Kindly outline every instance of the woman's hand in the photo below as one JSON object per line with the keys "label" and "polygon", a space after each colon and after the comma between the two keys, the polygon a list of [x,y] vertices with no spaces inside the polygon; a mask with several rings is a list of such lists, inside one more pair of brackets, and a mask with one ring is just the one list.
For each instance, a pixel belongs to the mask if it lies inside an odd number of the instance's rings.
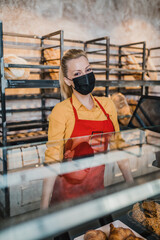
{"label": "woman's hand", "polygon": [[68,161],[72,161],[72,160],[74,156],[75,151],[73,150],[67,150],[64,154],[64,158],[68,160]]}
{"label": "woman's hand", "polygon": [[105,152],[108,148],[109,137],[108,135],[96,136],[92,135],[89,141],[90,146],[91,146],[94,151],[94,153],[96,153]]}

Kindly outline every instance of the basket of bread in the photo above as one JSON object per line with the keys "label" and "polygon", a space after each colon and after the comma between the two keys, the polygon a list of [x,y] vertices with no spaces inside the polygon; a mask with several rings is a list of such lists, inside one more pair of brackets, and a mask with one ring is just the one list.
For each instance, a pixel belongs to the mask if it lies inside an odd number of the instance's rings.
{"label": "basket of bread", "polygon": [[160,201],[146,200],[145,201],[139,202],[135,204],[134,204],[132,209],[129,213],[128,215],[131,221],[140,226],[145,230],[146,230],[154,234],[155,235],[155,239],[160,239]]}

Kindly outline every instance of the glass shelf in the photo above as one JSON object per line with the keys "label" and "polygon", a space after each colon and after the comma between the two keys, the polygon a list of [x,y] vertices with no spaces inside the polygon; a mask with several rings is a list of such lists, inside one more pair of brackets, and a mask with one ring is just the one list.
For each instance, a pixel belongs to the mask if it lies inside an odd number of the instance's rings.
{"label": "glass shelf", "polygon": [[[55,236],[83,224],[123,209],[143,200],[154,197],[160,194],[160,170],[159,166],[160,158],[160,133],[155,132],[155,126],[153,132],[152,129],[135,129],[114,133],[105,134],[99,133],[88,136],[51,142],[44,142],[14,146],[0,149],[1,159],[3,159],[3,151],[7,151],[7,174],[3,174],[2,161],[1,161],[0,190],[0,206],[2,215],[4,215],[0,225],[2,239],[12,239],[11,236],[17,239],[43,239],[51,235]],[[40,203],[42,196],[43,180],[53,178],[64,179],[73,185],[72,189],[75,193],[72,192],[71,197],[65,197],[52,203],[48,209],[40,210]],[[46,149],[50,150],[51,161],[44,165],[45,153]],[[89,145],[83,145],[87,150],[83,152],[83,157],[78,152],[78,145],[85,143]],[[63,190],[60,188],[56,188],[57,194]],[[68,194],[67,190],[63,189],[64,196]],[[92,146],[93,152],[89,152],[89,146]],[[83,191],[81,191],[79,186],[83,187]],[[103,184],[98,183],[103,179]],[[53,160],[58,162],[53,164]],[[54,192],[57,181],[54,186]],[[63,156],[64,150],[66,155]],[[88,176],[93,173],[91,177]]]}

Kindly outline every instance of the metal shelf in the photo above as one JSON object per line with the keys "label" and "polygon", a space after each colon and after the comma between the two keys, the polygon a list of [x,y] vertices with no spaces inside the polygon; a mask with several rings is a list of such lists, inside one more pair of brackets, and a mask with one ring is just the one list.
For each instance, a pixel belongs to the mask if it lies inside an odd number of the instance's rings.
{"label": "metal shelf", "polygon": [[34,70],[34,68],[38,69],[36,68],[41,69],[59,69],[59,66],[55,66],[41,65],[37,65],[31,64],[33,65],[29,64],[9,64],[5,63],[4,66],[4,67],[9,68],[33,68]]}
{"label": "metal shelf", "polygon": [[5,88],[58,88],[60,87],[59,82],[58,80],[6,80]]}
{"label": "metal shelf", "polygon": [[99,87],[103,87],[101,86],[106,87],[106,86],[109,87],[124,87],[128,86],[126,87],[131,86],[131,87],[146,86],[144,87],[153,86],[160,85],[160,81],[146,81],[142,80],[128,81],[121,81],[123,80],[115,81],[117,80],[113,81],[99,80],[96,81],[96,86]]}

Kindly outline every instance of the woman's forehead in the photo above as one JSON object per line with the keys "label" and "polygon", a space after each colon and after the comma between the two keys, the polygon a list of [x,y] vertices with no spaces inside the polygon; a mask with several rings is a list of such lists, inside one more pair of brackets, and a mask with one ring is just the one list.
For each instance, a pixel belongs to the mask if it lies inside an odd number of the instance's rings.
{"label": "woman's forehead", "polygon": [[75,70],[81,70],[79,69],[84,68],[88,66],[89,64],[89,63],[86,57],[82,56],[81,57],[74,59],[70,60],[67,62],[68,70],[72,70],[70,71]]}

